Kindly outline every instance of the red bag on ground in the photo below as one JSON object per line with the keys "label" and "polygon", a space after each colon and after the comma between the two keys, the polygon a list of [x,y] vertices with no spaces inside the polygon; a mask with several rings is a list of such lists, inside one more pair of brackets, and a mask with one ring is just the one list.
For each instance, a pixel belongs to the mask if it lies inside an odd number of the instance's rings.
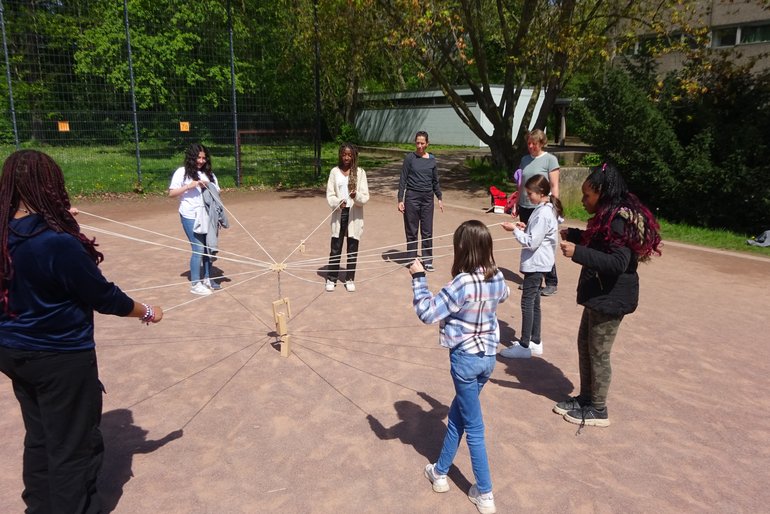
{"label": "red bag on ground", "polygon": [[507,199],[507,193],[500,190],[495,186],[491,186],[489,189],[489,193],[491,197],[491,205],[496,206],[505,207]]}

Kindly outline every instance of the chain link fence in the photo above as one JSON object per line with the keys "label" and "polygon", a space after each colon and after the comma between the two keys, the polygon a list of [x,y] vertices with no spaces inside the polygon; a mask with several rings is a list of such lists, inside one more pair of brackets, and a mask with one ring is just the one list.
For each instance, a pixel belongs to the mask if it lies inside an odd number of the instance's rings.
{"label": "chain link fence", "polygon": [[[224,186],[238,186],[274,181],[276,176],[313,177],[320,171],[320,142],[313,111],[304,116],[277,115],[263,84],[257,83],[259,50],[252,34],[259,15],[240,2],[202,0],[196,3],[164,1],[90,0],[0,0],[0,12],[5,80],[0,80],[0,101],[6,106],[0,118],[0,158],[21,147],[42,148],[61,164],[72,192],[89,191],[164,190],[173,169],[182,165],[184,148],[191,142],[202,142],[211,148],[214,169]],[[312,84],[297,86],[297,95],[312,106]],[[259,164],[274,163],[263,171]]]}

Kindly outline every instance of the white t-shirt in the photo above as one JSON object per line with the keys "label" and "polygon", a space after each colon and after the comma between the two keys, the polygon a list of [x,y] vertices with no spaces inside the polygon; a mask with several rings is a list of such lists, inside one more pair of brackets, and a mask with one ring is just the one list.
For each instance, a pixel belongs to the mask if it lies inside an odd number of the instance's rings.
{"label": "white t-shirt", "polygon": [[[349,176],[344,176],[341,172],[336,175],[336,185],[337,191],[346,193],[344,197],[340,197],[340,200],[344,200],[347,202],[349,199],[349,191],[348,187],[349,181]],[[352,202],[348,202],[347,206],[350,207]]]}
{"label": "white t-shirt", "polygon": [[[188,190],[180,195],[180,201],[179,212],[182,217],[189,219],[195,219],[197,209],[203,207],[202,192],[200,186]],[[185,176],[185,167],[180,167],[174,172],[169,186],[169,190],[181,188],[194,181]],[[198,180],[208,182],[208,178],[204,173],[198,172]],[[214,174],[214,186],[218,188],[218,182]]]}

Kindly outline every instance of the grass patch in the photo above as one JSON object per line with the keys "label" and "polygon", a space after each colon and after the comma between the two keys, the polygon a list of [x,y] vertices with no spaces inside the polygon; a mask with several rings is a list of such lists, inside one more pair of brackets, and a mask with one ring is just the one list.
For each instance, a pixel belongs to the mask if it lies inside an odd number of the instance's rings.
{"label": "grass patch", "polygon": [[[68,146],[22,145],[26,148],[34,148],[48,153],[62,168],[69,193],[74,196],[96,196],[111,193],[165,193],[173,172],[184,163],[184,148],[173,147],[166,144],[149,142],[140,144],[141,172],[141,187],[138,178],[136,151],[134,145],[72,147]],[[299,143],[268,146],[246,145],[242,146],[241,165],[241,185],[246,187],[283,188],[318,187],[325,185],[329,171],[337,162],[338,145],[331,143],[322,145],[320,176],[315,175],[312,143]],[[213,169],[222,188],[236,188],[236,172],[234,148],[230,145],[205,143],[211,152]],[[363,157],[359,165],[365,169],[378,167],[390,162],[387,158],[377,157],[369,158]],[[11,145],[1,145],[0,150],[0,159],[4,160],[16,149]]]}
{"label": "grass patch", "polygon": [[745,234],[740,234],[722,229],[711,229],[699,227],[695,227],[684,224],[670,223],[665,220],[659,219],[662,237],[666,239],[705,247],[745,252],[749,252],[755,254],[770,257],[770,247],[759,247],[748,245],[746,241],[752,237]]}

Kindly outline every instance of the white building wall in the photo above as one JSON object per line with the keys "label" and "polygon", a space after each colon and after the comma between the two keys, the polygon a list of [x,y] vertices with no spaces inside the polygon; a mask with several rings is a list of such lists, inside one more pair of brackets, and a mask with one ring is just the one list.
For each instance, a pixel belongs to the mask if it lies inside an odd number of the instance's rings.
{"label": "white building wall", "polygon": [[[355,122],[356,127],[363,140],[373,142],[413,142],[415,132],[421,130],[428,131],[431,143],[438,144],[487,147],[461,120],[450,105],[422,105],[411,107],[407,105],[410,98],[443,97],[440,92],[421,92],[419,93],[398,93],[391,95],[378,95],[379,99],[386,100],[399,99],[400,104],[394,107],[373,109],[364,109],[358,112]],[[517,132],[533,90],[524,90],[514,112],[514,137]],[[468,105],[488,135],[492,133],[492,125],[475,103]],[[498,106],[502,95],[502,87],[494,87],[493,96]],[[533,125],[543,100],[543,95],[540,95],[529,129]]]}

